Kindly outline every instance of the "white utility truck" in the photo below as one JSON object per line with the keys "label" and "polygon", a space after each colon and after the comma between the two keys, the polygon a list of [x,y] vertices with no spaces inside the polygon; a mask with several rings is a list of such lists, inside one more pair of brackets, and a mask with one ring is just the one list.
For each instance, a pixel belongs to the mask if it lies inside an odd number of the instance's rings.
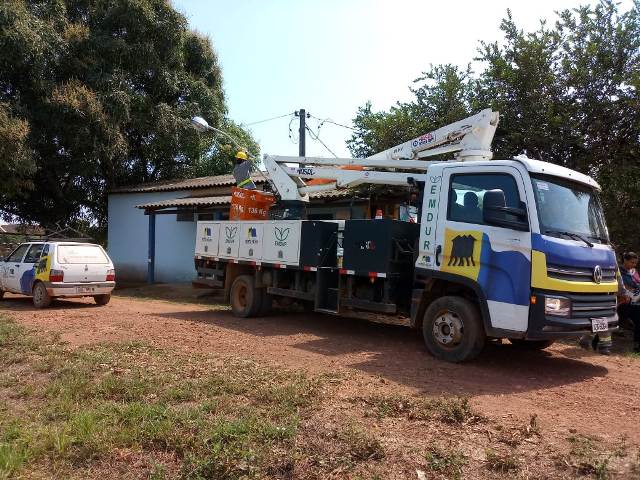
{"label": "white utility truck", "polygon": [[[514,344],[533,349],[544,348],[557,339],[617,328],[616,299],[616,258],[609,241],[597,183],[588,176],[557,165],[524,158],[492,160],[491,144],[500,116],[489,109],[365,159],[263,156],[269,181],[283,203],[306,202],[310,192],[351,187],[363,184],[400,185],[419,191],[419,224],[388,219],[324,221],[298,219],[198,222],[195,261],[199,282],[223,288],[235,316],[249,317],[267,314],[275,300],[294,299],[310,310],[334,315],[400,323],[422,331],[428,351],[439,358],[454,362],[475,358],[489,338],[507,338]],[[330,184],[306,185],[304,179],[332,179]],[[428,160],[424,158],[454,153],[452,160]],[[357,165],[361,170],[340,168]]]}

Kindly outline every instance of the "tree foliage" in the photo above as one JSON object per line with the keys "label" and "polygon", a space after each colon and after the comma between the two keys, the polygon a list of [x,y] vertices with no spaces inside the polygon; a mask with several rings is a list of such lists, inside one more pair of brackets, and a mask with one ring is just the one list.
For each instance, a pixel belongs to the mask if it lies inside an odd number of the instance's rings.
{"label": "tree foliage", "polygon": [[[106,193],[114,186],[221,172],[229,160],[229,153],[218,145],[214,134],[200,134],[191,127],[189,118],[200,114],[213,126],[223,129],[232,124],[233,133],[257,154],[257,148],[252,138],[227,119],[221,72],[216,55],[209,40],[188,28],[186,19],[165,0],[5,0],[0,7],[0,175],[0,209],[8,214],[46,225],[92,222],[104,225],[106,218]],[[207,170],[207,165],[215,165],[217,169]]]}
{"label": "tree foliage", "polygon": [[359,109],[354,120],[356,131],[348,144],[353,155],[364,156],[380,151],[488,107],[500,111],[500,122],[493,142],[494,158],[510,158],[519,154],[563,165],[594,176],[603,188],[602,196],[613,241],[621,248],[640,248],[640,223],[635,220],[640,217],[640,99],[640,1],[634,0],[631,10],[624,12],[612,0],[605,0],[595,6],[586,6],[560,12],[553,27],[542,22],[536,31],[525,33],[518,27],[509,12],[501,24],[502,42],[481,42],[478,49],[479,74],[451,65],[433,66],[413,83],[413,101],[397,104],[388,111],[373,112],[370,102]]}

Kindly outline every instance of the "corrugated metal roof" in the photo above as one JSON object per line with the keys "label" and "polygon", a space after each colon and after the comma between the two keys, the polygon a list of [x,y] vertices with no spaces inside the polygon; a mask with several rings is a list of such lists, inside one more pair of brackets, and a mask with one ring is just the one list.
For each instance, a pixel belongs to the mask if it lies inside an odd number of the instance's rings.
{"label": "corrugated metal roof", "polygon": [[231,201],[231,196],[214,196],[210,197],[192,197],[171,199],[138,205],[135,207],[142,209],[157,209],[175,207],[198,206],[229,205]]}
{"label": "corrugated metal roof", "polygon": [[[223,175],[202,177],[180,180],[175,180],[119,187],[113,189],[108,193],[133,193],[156,192],[186,190],[235,185],[235,179],[231,174]],[[252,180],[256,183],[264,183],[266,178],[262,175],[252,175]]]}
{"label": "corrugated metal roof", "polygon": [[[159,201],[136,205],[136,208],[156,210],[165,208],[180,207],[186,207],[224,205],[230,205],[231,200],[231,196],[211,196],[209,197],[186,197]],[[352,191],[345,189],[339,190],[331,190],[320,192],[310,193],[310,199],[332,199],[347,198],[353,195]]]}

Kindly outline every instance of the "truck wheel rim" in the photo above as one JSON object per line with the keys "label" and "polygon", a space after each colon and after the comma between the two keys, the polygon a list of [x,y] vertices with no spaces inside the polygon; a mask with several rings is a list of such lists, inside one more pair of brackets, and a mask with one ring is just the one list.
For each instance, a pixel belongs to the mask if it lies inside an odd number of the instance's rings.
{"label": "truck wheel rim", "polygon": [[460,344],[463,337],[463,326],[462,322],[458,316],[452,312],[447,311],[439,314],[436,319],[433,326],[433,334],[437,342],[442,346],[448,348],[452,348]]}
{"label": "truck wheel rim", "polygon": [[237,297],[239,305],[241,308],[245,308],[247,304],[247,288],[243,286],[241,286],[238,290]]}

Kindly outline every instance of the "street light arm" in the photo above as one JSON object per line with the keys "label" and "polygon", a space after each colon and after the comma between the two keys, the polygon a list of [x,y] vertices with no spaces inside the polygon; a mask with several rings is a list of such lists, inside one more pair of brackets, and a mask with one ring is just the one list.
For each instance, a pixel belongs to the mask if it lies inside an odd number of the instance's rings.
{"label": "street light arm", "polygon": [[225,132],[209,125],[207,121],[201,117],[196,116],[191,119],[192,125],[199,131],[212,131],[216,132],[225,136],[232,141],[235,147],[239,149],[247,150],[247,148],[240,145],[232,136]]}

